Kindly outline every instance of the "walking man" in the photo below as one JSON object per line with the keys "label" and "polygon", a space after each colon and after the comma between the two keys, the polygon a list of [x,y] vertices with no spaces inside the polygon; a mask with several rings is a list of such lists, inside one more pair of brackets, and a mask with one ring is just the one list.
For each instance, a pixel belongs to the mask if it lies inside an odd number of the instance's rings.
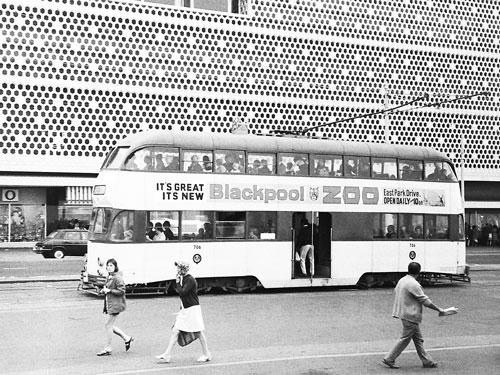
{"label": "walking man", "polygon": [[438,365],[425,350],[423,343],[423,337],[421,333],[419,325],[422,320],[422,311],[424,306],[437,311],[443,316],[446,311],[434,304],[424,292],[422,287],[417,280],[421,270],[420,264],[416,262],[411,262],[408,266],[408,275],[399,280],[395,289],[395,297],[392,316],[401,319],[403,327],[401,338],[387,355],[383,358],[382,362],[389,367],[395,369],[400,368],[394,363],[397,358],[409,344],[411,340],[413,340],[417,353],[425,368],[434,368]]}

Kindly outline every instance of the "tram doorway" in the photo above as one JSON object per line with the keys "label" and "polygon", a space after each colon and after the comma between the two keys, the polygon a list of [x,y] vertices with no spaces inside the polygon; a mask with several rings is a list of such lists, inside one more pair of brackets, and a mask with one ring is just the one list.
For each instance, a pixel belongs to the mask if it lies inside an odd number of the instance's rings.
{"label": "tram doorway", "polygon": [[311,270],[313,278],[331,278],[331,243],[332,219],[330,213],[318,212],[294,212],[292,219],[292,229],[293,245],[292,278],[311,278]]}

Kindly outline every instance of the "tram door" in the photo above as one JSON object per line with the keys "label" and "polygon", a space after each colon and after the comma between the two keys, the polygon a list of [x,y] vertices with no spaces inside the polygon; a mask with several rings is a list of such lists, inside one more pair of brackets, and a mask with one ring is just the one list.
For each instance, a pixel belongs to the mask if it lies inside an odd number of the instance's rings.
{"label": "tram door", "polygon": [[[314,278],[331,278],[331,235],[332,221],[330,213],[318,212],[295,212],[292,216],[293,255],[292,268],[292,278],[310,278],[312,269]],[[306,252],[306,249],[301,250],[302,244],[311,241],[314,246],[313,252]],[[313,263],[313,267],[311,267],[311,258]]]}

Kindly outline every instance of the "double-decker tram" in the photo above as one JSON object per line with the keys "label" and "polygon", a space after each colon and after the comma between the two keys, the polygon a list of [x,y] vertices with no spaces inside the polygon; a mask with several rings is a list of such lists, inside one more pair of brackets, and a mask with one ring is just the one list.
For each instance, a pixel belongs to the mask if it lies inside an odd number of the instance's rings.
{"label": "double-decker tram", "polygon": [[[84,285],[90,290],[104,283],[106,259],[117,258],[129,291],[166,292],[175,278],[175,260],[188,260],[201,289],[220,288],[241,291],[258,287],[275,288],[357,285],[366,287],[396,281],[406,273],[408,262],[417,261],[422,265],[423,276],[432,281],[443,279],[469,281],[465,252],[462,199],[454,168],[447,156],[428,148],[384,144],[347,142],[321,139],[240,134],[196,133],[163,130],[137,133],[118,142],[104,162],[93,191],[93,210],[92,214]],[[299,262],[302,230],[310,231],[311,252]]]}

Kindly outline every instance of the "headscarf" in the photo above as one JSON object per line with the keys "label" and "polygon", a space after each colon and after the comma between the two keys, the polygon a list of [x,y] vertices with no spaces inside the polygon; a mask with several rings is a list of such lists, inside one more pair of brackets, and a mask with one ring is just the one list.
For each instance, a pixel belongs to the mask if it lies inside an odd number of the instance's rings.
{"label": "headscarf", "polygon": [[177,261],[173,264],[178,267],[179,274],[181,275],[185,275],[189,272],[190,266],[190,264],[186,261]]}

